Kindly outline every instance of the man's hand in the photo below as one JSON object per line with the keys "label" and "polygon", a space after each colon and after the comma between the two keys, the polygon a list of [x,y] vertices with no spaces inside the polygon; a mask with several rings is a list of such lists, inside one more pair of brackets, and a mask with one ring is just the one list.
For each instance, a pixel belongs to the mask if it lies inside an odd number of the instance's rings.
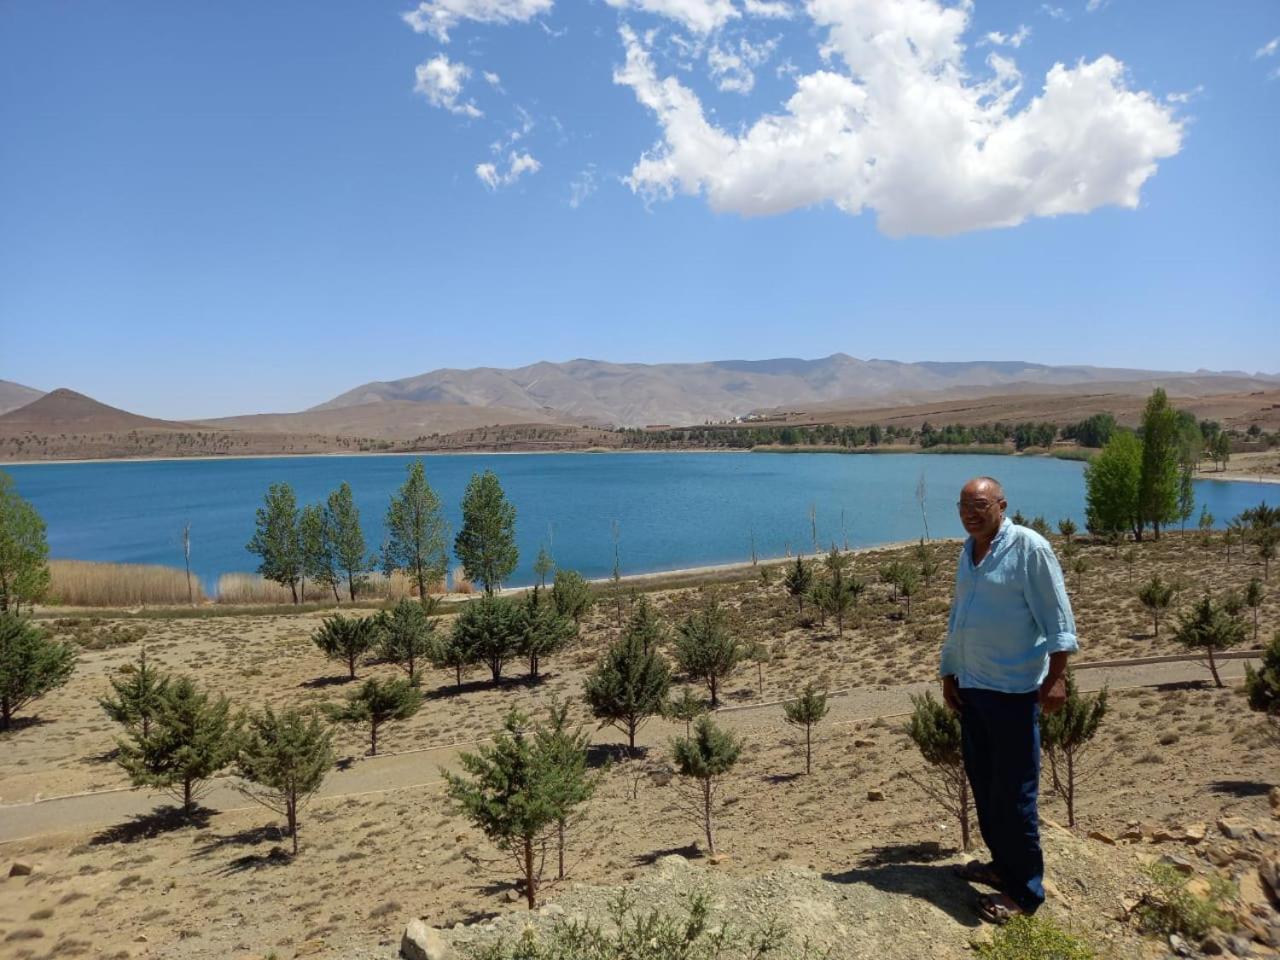
{"label": "man's hand", "polygon": [[960,712],[962,708],[962,702],[957,681],[955,675],[948,675],[943,678],[943,686],[942,693],[944,702],[948,708],[954,712]]}
{"label": "man's hand", "polygon": [[1065,680],[1067,661],[1067,653],[1055,653],[1050,655],[1050,665],[1048,673],[1039,690],[1038,698],[1042,713],[1049,714],[1057,712],[1065,702],[1067,694]]}

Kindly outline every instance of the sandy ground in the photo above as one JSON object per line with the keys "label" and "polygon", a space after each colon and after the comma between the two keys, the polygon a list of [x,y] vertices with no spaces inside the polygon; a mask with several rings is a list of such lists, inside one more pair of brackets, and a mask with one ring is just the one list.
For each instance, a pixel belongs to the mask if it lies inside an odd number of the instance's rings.
{"label": "sandy ground", "polygon": [[[303,814],[301,856],[288,864],[269,854],[283,840],[277,817],[263,808],[211,811],[188,825],[165,813],[0,845],[0,867],[27,858],[39,868],[33,876],[0,881],[0,939],[5,957],[311,955],[387,947],[410,915],[440,925],[517,908],[508,898],[514,871],[473,828],[449,811],[438,781],[357,797],[319,799]],[[926,772],[897,719],[829,723],[818,730],[814,775],[805,778],[796,731],[782,723],[780,711],[764,711],[740,724],[749,746],[726,788],[718,828],[730,872],[752,873],[786,862],[837,872],[876,845],[930,842],[954,846],[958,829],[912,780]],[[133,629],[121,646],[85,650],[73,681],[36,704],[0,743],[0,805],[126,785],[111,756],[117,731],[97,706],[111,672],[134,659],[142,641],[155,661],[229,695],[238,706],[334,701],[348,689],[343,666],[324,659],[309,640],[320,614],[128,622]],[[1082,827],[1118,831],[1131,820],[1176,823],[1237,813],[1253,819],[1266,817],[1266,790],[1280,768],[1280,748],[1268,740],[1237,689],[1185,683],[1148,691],[1116,692],[1077,810]],[[722,691],[726,705],[780,699],[810,680],[829,689],[889,688],[933,677],[950,595],[955,544],[937,546],[942,571],[907,611],[875,577],[878,564],[911,551],[874,551],[857,558],[857,570],[873,584],[843,635],[798,613],[776,578],[662,591],[653,600],[674,621],[712,591],[731,607],[739,634],[769,644],[771,660],[741,666]],[[1175,535],[1135,547],[1132,560],[1103,546],[1082,548],[1090,568],[1069,578],[1082,640],[1081,661],[1176,653],[1168,616],[1158,638],[1133,593],[1152,571],[1181,584],[1177,606],[1187,608],[1204,589],[1239,588],[1264,568],[1235,546],[1229,564],[1219,540]],[[685,815],[689,796],[677,782],[661,786],[650,771],[666,760],[668,731],[655,722],[647,758],[609,764],[597,796],[570,834],[572,881],[624,884],[671,850],[695,855],[700,833]],[[509,665],[511,680],[495,689],[481,670],[470,673],[460,692],[441,670],[427,674],[427,703],[416,717],[382,731],[380,750],[402,752],[483,739],[514,704],[539,714],[552,695],[571,701],[582,722],[581,683],[602,646],[617,634],[615,603],[599,604],[572,648],[544,663],[541,683],[529,684],[519,663]],[[112,631],[111,623],[51,622],[52,627],[94,645]],[[365,733],[343,728],[337,735],[339,756],[351,764],[368,749]],[[1262,637],[1280,626],[1280,596],[1272,589],[1258,612]],[[1044,814],[1065,818],[1060,798],[1045,796]],[[394,665],[365,665],[359,676],[395,674]],[[867,801],[870,790],[884,791],[887,802]]]}

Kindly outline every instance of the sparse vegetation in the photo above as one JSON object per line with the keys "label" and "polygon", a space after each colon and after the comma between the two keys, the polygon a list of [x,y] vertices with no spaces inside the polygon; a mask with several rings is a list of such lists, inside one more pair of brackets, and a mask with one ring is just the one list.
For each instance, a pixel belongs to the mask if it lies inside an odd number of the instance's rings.
{"label": "sparse vegetation", "polygon": [[19,710],[67,682],[75,668],[77,657],[74,648],[69,644],[50,639],[45,632],[15,610],[0,611],[0,732],[11,729],[13,717]]}

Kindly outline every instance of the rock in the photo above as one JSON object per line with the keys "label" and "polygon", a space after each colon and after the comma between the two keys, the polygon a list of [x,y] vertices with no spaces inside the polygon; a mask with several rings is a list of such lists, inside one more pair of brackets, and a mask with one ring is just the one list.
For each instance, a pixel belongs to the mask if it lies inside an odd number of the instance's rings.
{"label": "rock", "polygon": [[1232,952],[1238,957],[1252,957],[1254,952],[1249,941],[1244,938],[1237,936],[1229,936],[1227,939],[1227,945]]}
{"label": "rock", "polygon": [[521,895],[517,889],[512,888],[505,893],[505,898],[507,901],[512,903],[520,901]]}
{"label": "rock", "polygon": [[1185,858],[1175,854],[1165,854],[1160,857],[1158,862],[1165,865],[1173,867],[1177,871],[1186,875],[1190,875],[1195,871],[1192,863]]}
{"label": "rock", "polygon": [[1203,852],[1205,857],[1214,865],[1219,867],[1223,867],[1227,866],[1233,862],[1235,858],[1235,850],[1228,846],[1215,844],[1210,846]]}
{"label": "rock", "polygon": [[678,854],[669,854],[659,858],[656,863],[660,870],[664,872],[686,869],[689,867],[689,861],[684,857]]}
{"label": "rock", "polygon": [[1140,828],[1135,825],[1129,825],[1120,835],[1120,839],[1131,841],[1141,841],[1143,838],[1143,834]]}
{"label": "rock", "polygon": [[1191,949],[1179,935],[1175,934],[1170,934],[1168,940],[1170,948],[1177,956],[1183,957],[1187,957],[1191,956]]}
{"label": "rock", "polygon": [[1273,817],[1280,818],[1280,784],[1271,788],[1268,795]]}
{"label": "rock", "polygon": [[1162,843],[1179,841],[1184,839],[1185,833],[1175,828],[1159,827],[1154,829],[1150,836],[1152,841],[1156,843]]}
{"label": "rock", "polygon": [[26,861],[15,861],[11,866],[8,875],[9,877],[28,876],[32,874],[34,870],[34,865]]}
{"label": "rock", "polygon": [[722,864],[727,862],[731,859],[729,855],[725,853],[719,853],[713,854],[708,858],[708,863],[713,866]]}
{"label": "rock", "polygon": [[1234,817],[1222,817],[1217,822],[1217,827],[1222,834],[1230,839],[1238,840],[1247,838],[1251,831],[1251,826],[1244,818]]}
{"label": "rock", "polygon": [[854,740],[854,746],[860,748],[867,748],[876,746],[876,741],[870,739],[860,738]]}
{"label": "rock", "polygon": [[1280,905],[1280,851],[1273,851],[1265,856],[1259,864],[1257,872],[1273,901]]}
{"label": "rock", "polygon": [[1265,843],[1272,843],[1280,841],[1280,833],[1267,827],[1256,825],[1253,828],[1253,833],[1256,838]]}
{"label": "rock", "polygon": [[1201,941],[1199,945],[1200,951],[1207,955],[1214,956],[1223,954],[1227,949],[1226,945],[1220,935],[1215,932],[1210,932]]}
{"label": "rock", "polygon": [[1098,830],[1093,830],[1088,832],[1087,837],[1094,840],[1108,845],[1115,846],[1117,841],[1114,838],[1103,832]]}
{"label": "rock", "polygon": [[885,800],[885,795],[882,790],[872,789],[867,792],[867,800],[872,802],[883,801]]}
{"label": "rock", "polygon": [[1121,905],[1121,915],[1120,919],[1123,921],[1143,902],[1141,898],[1126,895],[1121,897],[1120,903]]}
{"label": "rock", "polygon": [[445,960],[452,954],[440,931],[428,926],[419,919],[413,919],[406,927],[400,944],[400,956],[408,960]]}
{"label": "rock", "polygon": [[1207,832],[1207,825],[1202,822],[1197,822],[1184,825],[1183,830],[1183,835],[1186,842],[1193,844],[1198,843],[1205,839]]}

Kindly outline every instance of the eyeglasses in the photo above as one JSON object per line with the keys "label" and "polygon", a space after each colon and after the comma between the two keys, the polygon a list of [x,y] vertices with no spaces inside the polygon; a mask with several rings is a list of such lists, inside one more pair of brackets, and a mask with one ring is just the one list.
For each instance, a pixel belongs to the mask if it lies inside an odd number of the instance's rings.
{"label": "eyeglasses", "polygon": [[957,509],[961,512],[987,512],[997,501],[980,500],[968,501],[961,501],[956,503]]}

